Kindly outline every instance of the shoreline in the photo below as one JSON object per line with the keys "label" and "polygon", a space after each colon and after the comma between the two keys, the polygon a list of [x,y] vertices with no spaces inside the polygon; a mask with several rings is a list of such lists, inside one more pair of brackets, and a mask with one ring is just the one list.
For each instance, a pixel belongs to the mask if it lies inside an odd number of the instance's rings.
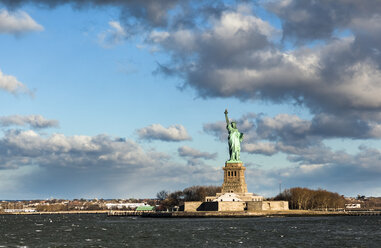
{"label": "shoreline", "polygon": [[141,217],[151,217],[158,218],[162,217],[171,218],[234,218],[257,217],[309,217],[332,216],[380,216],[381,212],[379,211],[346,212],[332,211],[321,211],[299,210],[290,210],[286,211],[267,211],[245,212],[183,212],[161,213],[146,213]]}
{"label": "shoreline", "polygon": [[63,211],[45,212],[0,212],[0,215],[46,215],[63,214],[61,215],[68,214],[107,214],[111,211],[109,210],[96,210],[92,211]]}
{"label": "shoreline", "polygon": [[338,216],[381,216],[381,211],[325,211],[303,210],[268,211],[242,212],[218,212],[214,211],[186,212],[181,211],[171,212],[154,212],[122,211],[99,210],[95,211],[68,211],[46,212],[20,212],[10,213],[0,212],[0,215],[55,215],[78,214],[104,214],[111,217],[138,216],[148,218],[234,218],[257,217],[305,217]]}

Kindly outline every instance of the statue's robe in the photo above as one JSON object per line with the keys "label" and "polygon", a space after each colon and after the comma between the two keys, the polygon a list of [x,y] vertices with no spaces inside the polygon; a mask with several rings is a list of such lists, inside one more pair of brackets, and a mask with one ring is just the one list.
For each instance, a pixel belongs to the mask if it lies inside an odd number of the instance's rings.
{"label": "statue's robe", "polygon": [[233,154],[237,155],[236,158],[237,159],[239,158],[240,148],[240,143],[242,140],[242,135],[238,130],[237,128],[233,128],[230,123],[230,125],[227,125],[227,127],[229,134],[228,138],[229,148],[230,159],[231,161],[233,157],[232,156]]}

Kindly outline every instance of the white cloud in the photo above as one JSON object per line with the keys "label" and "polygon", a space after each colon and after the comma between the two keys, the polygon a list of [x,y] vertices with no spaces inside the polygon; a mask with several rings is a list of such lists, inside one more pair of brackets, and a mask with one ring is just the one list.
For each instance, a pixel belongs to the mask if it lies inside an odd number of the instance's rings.
{"label": "white cloud", "polygon": [[191,138],[188,134],[184,126],[178,124],[170,126],[171,127],[166,128],[159,124],[153,124],[149,126],[138,130],[137,129],[138,134],[141,139],[152,140],[173,141],[178,141],[191,140]]}
{"label": "white cloud", "polygon": [[29,16],[26,12],[22,11],[12,12],[7,12],[9,11],[2,9],[4,10],[0,10],[0,33],[5,33],[17,35],[20,35],[27,32],[36,31],[42,31],[45,29],[44,28]]}
{"label": "white cloud", "polygon": [[120,23],[116,21],[111,21],[107,24],[109,24],[110,28],[106,31],[103,32],[98,35],[99,43],[103,46],[107,48],[108,48],[112,47],[121,43],[128,38],[128,34],[124,27],[122,27]]}
{"label": "white cloud", "polygon": [[238,8],[235,12],[231,11],[227,11],[223,13],[220,19],[214,20],[213,35],[214,35],[223,39],[233,40],[236,42],[235,37],[236,39],[237,32],[252,32],[254,31],[266,36],[270,37],[277,32],[275,28],[271,26],[268,22],[264,21],[261,19],[256,17],[249,13],[242,11],[242,8]]}
{"label": "white cloud", "polygon": [[44,116],[38,115],[33,115],[23,116],[17,115],[13,115],[11,116],[0,116],[0,126],[24,126],[28,125],[33,128],[42,128],[57,127],[59,124],[57,120],[48,120],[43,117]]}
{"label": "white cloud", "polygon": [[151,32],[149,36],[149,39],[156,43],[159,43],[163,41],[170,36],[169,32],[161,31],[157,31],[155,30]]}
{"label": "white cloud", "polygon": [[22,93],[26,93],[30,95],[33,95],[33,93],[22,83],[17,80],[17,78],[11,75],[9,75],[3,74],[1,70],[0,71],[0,89],[4,90],[15,95]]}

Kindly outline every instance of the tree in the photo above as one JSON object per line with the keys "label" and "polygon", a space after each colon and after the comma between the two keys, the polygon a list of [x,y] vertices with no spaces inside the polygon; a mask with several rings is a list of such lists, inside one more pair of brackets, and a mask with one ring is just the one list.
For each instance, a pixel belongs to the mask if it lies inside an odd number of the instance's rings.
{"label": "tree", "polygon": [[215,196],[217,192],[218,193],[221,192],[221,187],[219,186],[192,186],[183,190],[184,196],[184,201],[205,201],[205,197],[208,196]]}
{"label": "tree", "polygon": [[161,201],[165,200],[168,196],[169,192],[164,190],[161,191],[156,194],[157,199]]}
{"label": "tree", "polygon": [[182,191],[177,191],[170,193],[167,191],[163,190],[157,193],[156,197],[159,199],[159,206],[157,209],[161,210],[170,209],[174,207],[183,205],[185,201],[205,201],[205,196],[214,196],[221,191],[221,186],[202,186],[196,185],[198,186],[192,186],[187,188]]}
{"label": "tree", "polygon": [[337,193],[330,192],[322,189],[313,190],[306,188],[295,187],[297,188],[286,189],[275,197],[274,200],[284,200],[289,201],[291,209],[318,209],[339,208],[343,208],[345,203],[345,198]]}

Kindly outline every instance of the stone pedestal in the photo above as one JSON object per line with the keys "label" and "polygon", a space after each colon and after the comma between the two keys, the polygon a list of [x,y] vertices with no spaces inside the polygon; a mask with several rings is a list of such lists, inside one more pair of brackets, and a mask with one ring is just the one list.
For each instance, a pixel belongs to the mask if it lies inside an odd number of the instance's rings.
{"label": "stone pedestal", "polygon": [[205,200],[207,202],[242,202],[263,201],[263,196],[259,196],[252,193],[248,193],[247,186],[245,179],[245,171],[246,169],[241,161],[235,161],[233,162],[227,161],[223,167],[224,173],[224,181],[222,185],[221,193],[217,193],[216,196],[207,196]]}
{"label": "stone pedestal", "polygon": [[226,162],[224,168],[223,166],[224,174],[224,180],[221,193],[223,194],[226,193],[230,193],[243,194],[248,192],[247,189],[247,185],[245,181],[245,172],[246,168],[244,167],[242,162]]}

